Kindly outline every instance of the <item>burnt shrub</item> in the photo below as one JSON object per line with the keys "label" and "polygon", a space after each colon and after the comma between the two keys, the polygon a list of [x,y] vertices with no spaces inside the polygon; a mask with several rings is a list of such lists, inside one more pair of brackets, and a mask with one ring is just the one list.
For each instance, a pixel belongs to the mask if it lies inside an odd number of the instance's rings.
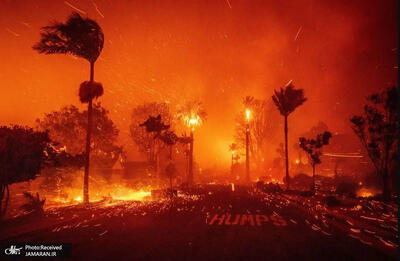
{"label": "burnt shrub", "polygon": [[26,212],[26,214],[38,214],[40,215],[44,213],[44,206],[46,199],[44,198],[40,198],[39,193],[36,193],[36,196],[29,192],[23,192],[24,197],[27,199],[27,202],[20,207],[20,208]]}

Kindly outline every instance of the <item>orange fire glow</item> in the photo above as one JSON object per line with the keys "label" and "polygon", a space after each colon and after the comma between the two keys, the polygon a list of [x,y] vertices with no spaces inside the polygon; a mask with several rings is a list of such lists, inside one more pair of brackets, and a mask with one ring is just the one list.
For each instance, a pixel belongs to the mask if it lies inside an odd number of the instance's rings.
{"label": "orange fire glow", "polygon": [[196,126],[200,126],[202,124],[202,120],[199,115],[197,115],[193,113],[191,113],[190,116],[186,116],[184,117],[184,121],[188,127],[189,128],[194,131]]}
{"label": "orange fire glow", "polygon": [[[113,201],[144,201],[150,199],[152,187],[144,187],[140,189],[135,189],[127,187],[121,184],[115,184],[107,186],[95,186],[91,187],[90,194],[90,202],[98,202],[106,199]],[[71,187],[65,187],[61,188],[57,196],[44,194],[50,206],[55,205],[70,205],[82,203],[83,201],[82,191],[81,184]]]}
{"label": "orange fire glow", "polygon": [[251,110],[250,109],[246,109],[245,111],[246,117],[247,122],[249,122],[251,118]]}
{"label": "orange fire glow", "polygon": [[[230,165],[230,160],[220,156],[235,133],[236,115],[240,113],[241,120],[245,120],[241,100],[243,96],[250,95],[270,103],[273,90],[281,87],[292,78],[297,88],[304,89],[308,101],[297,110],[290,119],[289,144],[295,143],[300,135],[309,130],[312,124],[322,119],[334,131],[351,133],[347,119],[359,110],[365,96],[380,89],[387,83],[397,82],[398,50],[397,1],[368,1],[368,5],[354,0],[343,6],[333,1],[314,1],[308,5],[300,1],[288,1],[282,16],[282,6],[279,1],[229,1],[229,5],[224,1],[178,1],[166,0],[156,4],[152,1],[99,1],[83,0],[72,2],[89,17],[96,20],[103,29],[105,36],[104,48],[96,64],[95,79],[104,85],[104,94],[99,100],[110,113],[110,117],[120,131],[119,142],[126,145],[128,161],[138,157],[137,148],[132,140],[129,129],[132,108],[146,102],[168,101],[172,110],[186,100],[202,100],[207,111],[207,122],[196,135],[195,157],[199,164],[205,167],[212,167],[216,164]],[[82,59],[69,55],[42,55],[31,49],[40,38],[40,28],[54,21],[64,21],[74,9],[65,1],[1,1],[0,6],[0,35],[2,53],[7,54],[7,61],[0,64],[0,76],[2,84],[2,94],[0,98],[0,125],[17,124],[35,126],[35,120],[50,112],[71,104],[83,108],[77,95],[79,83],[89,78],[89,64]],[[275,128],[268,139],[265,148],[265,163],[270,164],[276,149],[283,140],[282,128]],[[274,106],[267,119],[275,125],[280,125],[282,118]],[[201,119],[189,116],[187,120],[190,129],[198,129]],[[249,116],[256,119],[253,110]],[[325,86],[322,92],[318,86]],[[370,59],[365,59],[366,53]]]}
{"label": "orange fire glow", "polygon": [[365,188],[361,188],[361,189],[357,191],[357,196],[360,197],[366,198],[374,196],[376,194],[375,191],[374,191],[370,189]]}

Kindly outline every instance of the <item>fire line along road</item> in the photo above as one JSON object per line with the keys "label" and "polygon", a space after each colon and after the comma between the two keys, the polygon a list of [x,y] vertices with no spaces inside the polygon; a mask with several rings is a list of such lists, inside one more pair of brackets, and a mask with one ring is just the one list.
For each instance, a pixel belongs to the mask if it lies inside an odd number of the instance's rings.
{"label": "fire line along road", "polygon": [[0,236],[0,242],[59,242],[72,243],[72,260],[237,260],[396,260],[397,246],[394,242],[398,242],[396,228],[388,226],[378,226],[371,222],[363,222],[341,213],[339,208],[335,211],[329,210],[307,198],[302,198],[276,193],[267,193],[255,192],[250,188],[241,188],[231,191],[230,186],[212,185],[196,189],[191,195],[183,195],[173,200],[138,202],[132,201],[114,202],[116,201],[94,203],[88,208],[78,205],[47,210],[45,218],[33,218],[23,221],[10,220],[2,229]]}

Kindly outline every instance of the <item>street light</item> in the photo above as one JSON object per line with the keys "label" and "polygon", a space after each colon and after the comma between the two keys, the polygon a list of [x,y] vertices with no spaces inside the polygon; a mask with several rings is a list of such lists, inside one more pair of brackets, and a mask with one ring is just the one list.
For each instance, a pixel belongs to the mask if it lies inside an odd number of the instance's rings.
{"label": "street light", "polygon": [[250,170],[249,153],[249,148],[250,130],[250,125],[249,125],[251,117],[251,110],[248,108],[247,107],[245,111],[246,121],[246,182],[249,183],[250,181]]}

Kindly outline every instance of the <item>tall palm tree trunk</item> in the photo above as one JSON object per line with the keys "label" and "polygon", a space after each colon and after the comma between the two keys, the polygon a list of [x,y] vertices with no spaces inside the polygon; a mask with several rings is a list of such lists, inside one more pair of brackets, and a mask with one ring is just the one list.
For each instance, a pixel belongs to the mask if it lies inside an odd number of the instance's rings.
{"label": "tall palm tree trunk", "polygon": [[284,123],[285,141],[285,157],[286,175],[286,187],[288,191],[290,187],[289,164],[288,153],[288,126],[287,117],[289,117],[285,115],[284,118]]}
{"label": "tall palm tree trunk", "polygon": [[[89,203],[89,178],[90,158],[90,146],[91,142],[92,122],[92,99],[90,99],[88,105],[88,122],[87,129],[86,146],[85,163],[84,184],[84,202],[85,204]],[[94,82],[94,62],[90,62],[90,82]]]}

